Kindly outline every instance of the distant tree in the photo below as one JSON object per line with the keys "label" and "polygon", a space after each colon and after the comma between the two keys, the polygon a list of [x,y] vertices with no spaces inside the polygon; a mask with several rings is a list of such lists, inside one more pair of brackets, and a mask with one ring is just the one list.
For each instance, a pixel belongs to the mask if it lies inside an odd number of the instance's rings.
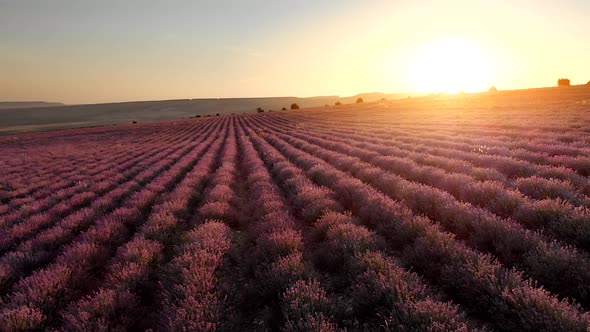
{"label": "distant tree", "polygon": [[491,86],[493,87],[490,87],[489,92],[497,92],[498,91],[496,87],[495,86]]}
{"label": "distant tree", "polygon": [[339,101],[337,101],[336,103],[335,101],[335,106],[340,106],[343,104]]}
{"label": "distant tree", "polygon": [[587,85],[590,85],[590,81],[588,81]]}
{"label": "distant tree", "polygon": [[387,98],[383,98],[385,97],[381,98],[381,101],[387,101]]}
{"label": "distant tree", "polygon": [[137,121],[132,121],[132,124],[137,124]]}
{"label": "distant tree", "polygon": [[265,111],[260,107],[258,107],[257,110],[258,113],[262,113]]}
{"label": "distant tree", "polygon": [[570,80],[566,78],[562,78],[558,79],[558,86],[570,86]]}
{"label": "distant tree", "polygon": [[220,116],[220,113],[216,113],[216,116]]}
{"label": "distant tree", "polygon": [[295,103],[294,103],[292,104],[291,104],[290,108],[291,110],[300,109],[299,105]]}
{"label": "distant tree", "polygon": [[282,107],[281,111],[282,110],[284,111],[288,109],[286,107]]}
{"label": "distant tree", "polygon": [[359,97],[356,101],[356,103],[363,103],[364,102],[363,98],[361,98]]}
{"label": "distant tree", "polygon": [[197,115],[194,117],[199,118],[201,117],[201,115]]}

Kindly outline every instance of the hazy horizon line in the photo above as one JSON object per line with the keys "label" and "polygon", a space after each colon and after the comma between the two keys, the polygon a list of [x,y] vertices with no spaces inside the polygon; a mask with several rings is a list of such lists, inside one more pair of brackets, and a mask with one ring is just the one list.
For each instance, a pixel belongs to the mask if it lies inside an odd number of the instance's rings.
{"label": "hazy horizon line", "polygon": [[[0,103],[33,103],[37,102],[42,103],[59,103],[65,106],[90,105],[124,103],[145,102],[150,102],[184,100],[209,100],[232,99],[259,99],[282,98],[295,98],[304,99],[328,97],[344,98],[348,98],[366,94],[402,95],[420,95],[425,96],[442,94],[446,94],[450,95],[462,93],[467,94],[475,94],[488,92],[488,90],[484,90],[480,91],[459,92],[453,93],[441,91],[439,92],[422,92],[418,91],[408,92],[384,92],[380,91],[366,92],[361,92],[350,95],[323,94],[307,96],[282,95],[270,96],[248,96],[226,97],[214,97],[174,98],[152,99],[134,99],[122,100],[100,101],[92,101],[76,103],[69,103],[61,101],[35,100],[0,100]],[[558,86],[543,86],[523,87],[502,89],[492,85],[490,87],[495,87],[499,91],[513,91],[535,89],[554,88],[558,88]],[[590,83],[571,84],[571,86],[585,86],[589,84]]]}

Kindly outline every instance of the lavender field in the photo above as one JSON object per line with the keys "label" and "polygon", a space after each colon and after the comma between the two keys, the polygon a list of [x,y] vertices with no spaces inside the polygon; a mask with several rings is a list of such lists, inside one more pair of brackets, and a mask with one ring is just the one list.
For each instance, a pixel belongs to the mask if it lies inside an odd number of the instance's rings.
{"label": "lavender field", "polygon": [[587,91],[582,95],[509,94],[483,97],[426,98],[258,114],[225,116],[17,135],[0,137],[0,322],[1,330],[120,331],[130,330],[177,331],[239,331],[262,330],[309,331],[590,331],[590,105]]}

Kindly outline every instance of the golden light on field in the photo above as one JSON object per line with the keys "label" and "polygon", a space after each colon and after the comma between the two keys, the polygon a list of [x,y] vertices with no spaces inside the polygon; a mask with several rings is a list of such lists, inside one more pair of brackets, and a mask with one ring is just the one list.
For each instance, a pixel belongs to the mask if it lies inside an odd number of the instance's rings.
{"label": "golden light on field", "polygon": [[445,38],[431,41],[419,49],[411,61],[409,69],[410,80],[414,83],[416,89],[422,92],[443,92],[448,93],[485,91],[491,84],[491,62],[488,55],[475,43],[462,38]]}

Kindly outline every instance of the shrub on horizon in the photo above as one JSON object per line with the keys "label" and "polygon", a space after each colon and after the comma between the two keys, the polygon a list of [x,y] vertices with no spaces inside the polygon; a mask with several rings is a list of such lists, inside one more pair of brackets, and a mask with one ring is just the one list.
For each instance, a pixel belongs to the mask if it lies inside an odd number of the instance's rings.
{"label": "shrub on horizon", "polygon": [[265,111],[260,107],[257,108],[257,113],[262,113]]}
{"label": "shrub on horizon", "polygon": [[299,105],[295,103],[293,103],[292,105],[291,103],[290,109],[294,110],[295,109],[300,109]]}
{"label": "shrub on horizon", "polygon": [[356,103],[363,103],[364,102],[363,98],[361,98],[359,97],[356,101]]}
{"label": "shrub on horizon", "polygon": [[343,104],[339,101],[337,101],[336,103],[335,101],[335,106],[340,106]]}
{"label": "shrub on horizon", "polygon": [[570,86],[570,80],[566,78],[562,78],[558,79],[558,86]]}

